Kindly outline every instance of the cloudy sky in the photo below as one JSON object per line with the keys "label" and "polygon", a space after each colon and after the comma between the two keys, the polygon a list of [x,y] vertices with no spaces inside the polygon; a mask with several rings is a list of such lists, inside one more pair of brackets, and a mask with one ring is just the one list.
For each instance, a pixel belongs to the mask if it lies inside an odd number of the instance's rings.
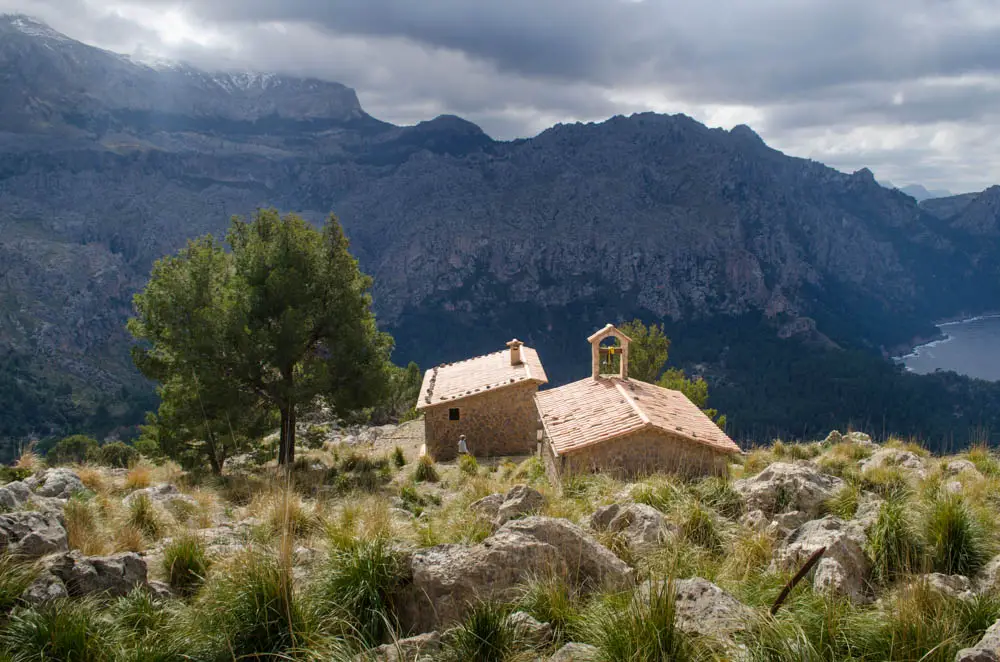
{"label": "cloudy sky", "polygon": [[590,121],[639,111],[684,112],[711,126],[751,125],[768,143],[791,154],[817,159],[846,171],[869,166],[880,180],[963,192],[1000,182],[1000,2],[985,0],[185,0],[0,0],[0,11],[28,12],[77,39],[116,51],[185,60],[206,68],[271,70],[335,80],[356,88],[363,106],[374,116],[398,123],[412,123],[448,112],[474,120],[496,139],[530,136],[557,122]]}

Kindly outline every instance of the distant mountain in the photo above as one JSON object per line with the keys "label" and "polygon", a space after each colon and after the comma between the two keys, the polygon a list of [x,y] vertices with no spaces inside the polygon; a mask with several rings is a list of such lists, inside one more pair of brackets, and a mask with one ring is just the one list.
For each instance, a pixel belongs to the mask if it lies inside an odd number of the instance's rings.
{"label": "distant mountain", "polygon": [[[933,318],[996,305],[1000,289],[993,266],[998,248],[983,219],[946,222],[906,194],[879,186],[868,169],[849,174],[772,150],[747,126],[712,130],[687,117],[641,114],[594,124],[558,125],[531,139],[499,143],[463,119],[447,115],[409,127],[394,126],[365,114],[353,90],[335,83],[265,74],[208,73],[184,65],[150,64],[81,44],[21,15],[0,19],[0,346],[20,367],[7,375],[11,393],[45,393],[44,384],[75,397],[60,419],[26,395],[17,415],[0,416],[0,437],[60,429],[84,421],[131,422],[148,402],[148,387],[130,366],[123,323],[153,261],[203,232],[223,233],[230,217],[270,204],[317,221],[333,210],[344,224],[364,268],[375,277],[375,300],[380,322],[397,337],[397,358],[427,365],[496,349],[513,334],[539,348],[554,382],[576,378],[590,369],[583,338],[603,323],[636,316],[664,322],[690,348],[718,340],[718,353],[697,358],[700,368],[724,381],[737,375],[724,358],[757,337],[792,338],[815,347],[854,347],[877,355],[934,333]],[[725,335],[749,319],[757,320],[754,332]]]}
{"label": "distant mountain", "polygon": [[950,191],[943,189],[933,190],[929,190],[919,184],[912,184],[898,189],[920,202],[928,199],[948,197],[953,195]]}

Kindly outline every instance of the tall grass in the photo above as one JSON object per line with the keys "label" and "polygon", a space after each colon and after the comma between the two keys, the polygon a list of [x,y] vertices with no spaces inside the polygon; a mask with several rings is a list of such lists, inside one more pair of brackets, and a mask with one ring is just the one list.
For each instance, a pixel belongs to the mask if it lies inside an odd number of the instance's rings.
{"label": "tall grass", "polygon": [[829,499],[824,504],[826,511],[842,519],[847,520],[852,519],[857,512],[860,498],[860,490],[856,485],[846,484]]}
{"label": "tall grass", "polygon": [[486,601],[474,605],[462,623],[450,633],[445,652],[446,658],[453,662],[506,662],[512,659],[522,646],[523,634],[508,618],[510,611],[507,607],[495,602]]}
{"label": "tall grass", "polygon": [[361,540],[344,547],[334,546],[315,588],[316,596],[322,609],[339,621],[348,625],[368,645],[377,645],[387,632],[395,627],[394,614],[391,599],[402,578],[402,566],[399,558],[390,548],[386,540],[380,538],[367,541]]}
{"label": "tall grass", "polygon": [[876,581],[885,584],[895,580],[902,575],[919,570],[923,564],[924,554],[924,547],[910,513],[911,506],[905,501],[900,499],[890,499],[881,505],[876,520],[867,533],[866,551],[872,562],[872,576]]}
{"label": "tall grass", "polygon": [[426,454],[418,459],[413,475],[414,482],[438,482],[440,478],[434,463],[433,458]]}
{"label": "tall grass", "polygon": [[697,545],[714,552],[720,551],[723,547],[723,540],[713,512],[697,501],[682,509],[681,530],[686,539]]}
{"label": "tall grass", "polygon": [[135,528],[151,539],[157,539],[162,535],[164,527],[162,520],[153,503],[147,494],[140,494],[130,502],[127,524]]}
{"label": "tall grass", "polygon": [[552,624],[554,637],[556,644],[571,640],[581,631],[582,611],[582,598],[577,589],[563,577],[554,574],[548,576],[534,579],[527,583],[517,604],[519,609],[528,613],[540,622]]}
{"label": "tall grass", "polygon": [[98,608],[95,603],[85,600],[59,599],[34,608],[20,608],[13,611],[0,636],[0,649],[8,652],[14,662],[105,662],[110,654],[109,642],[98,618]]}
{"label": "tall grass", "polygon": [[64,507],[64,519],[70,549],[79,550],[86,555],[99,555],[105,553],[107,546],[107,540],[99,530],[97,518],[91,505],[86,501],[72,497]]}
{"label": "tall grass", "polygon": [[204,543],[196,534],[187,533],[174,539],[163,550],[163,568],[170,585],[182,595],[188,596],[193,594],[204,581],[208,573],[210,563]]}
{"label": "tall grass", "polygon": [[607,662],[660,662],[666,660],[674,662],[685,662],[695,659],[695,650],[688,638],[677,626],[675,589],[673,581],[650,582],[648,597],[639,589],[633,593],[608,597],[591,607],[585,617],[584,627],[586,638],[599,648],[601,660]]}
{"label": "tall grass", "polygon": [[470,454],[464,454],[459,457],[458,466],[461,472],[470,476],[474,476],[478,473],[479,467],[478,463],[475,457]]}
{"label": "tall grass", "polygon": [[0,618],[16,605],[21,595],[32,583],[38,575],[38,568],[33,564],[6,554],[0,554]]}
{"label": "tall grass", "polygon": [[960,574],[972,577],[989,560],[992,550],[992,546],[981,523],[977,519],[965,500],[960,495],[947,495],[935,499],[930,505],[925,524],[925,536],[928,543],[932,566],[935,571],[947,574]]}

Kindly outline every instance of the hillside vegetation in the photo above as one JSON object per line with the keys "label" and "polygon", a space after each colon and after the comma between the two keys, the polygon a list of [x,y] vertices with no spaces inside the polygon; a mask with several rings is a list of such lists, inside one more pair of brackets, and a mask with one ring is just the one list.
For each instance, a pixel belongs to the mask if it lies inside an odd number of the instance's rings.
{"label": "hillside vegetation", "polygon": [[[0,559],[0,659],[17,660],[416,660],[952,660],[966,647],[996,650],[1000,598],[1000,529],[995,518],[1000,492],[1000,458],[984,447],[941,458],[912,443],[892,439],[878,446],[856,432],[798,445],[779,442],[750,451],[725,476],[699,479],[659,474],[627,482],[600,475],[575,476],[552,486],[536,457],[439,463],[416,457],[414,443],[395,444],[414,424],[353,433],[332,430],[322,448],[301,448],[288,472],[245,455],[231,460],[222,476],[183,470],[171,461],[134,460],[129,469],[82,463],[51,469],[30,453],[2,474],[11,482],[0,488],[0,540],[9,553]],[[827,551],[772,616],[770,610],[787,581],[820,546]],[[15,522],[35,528],[32,540]]]}

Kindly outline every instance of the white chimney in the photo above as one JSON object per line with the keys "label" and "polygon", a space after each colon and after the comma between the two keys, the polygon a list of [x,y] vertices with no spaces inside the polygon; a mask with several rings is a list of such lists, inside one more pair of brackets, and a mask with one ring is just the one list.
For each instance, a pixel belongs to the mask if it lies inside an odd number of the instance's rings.
{"label": "white chimney", "polygon": [[505,344],[510,350],[510,364],[513,366],[521,365],[522,362],[520,352],[520,347],[524,344],[516,338]]}

